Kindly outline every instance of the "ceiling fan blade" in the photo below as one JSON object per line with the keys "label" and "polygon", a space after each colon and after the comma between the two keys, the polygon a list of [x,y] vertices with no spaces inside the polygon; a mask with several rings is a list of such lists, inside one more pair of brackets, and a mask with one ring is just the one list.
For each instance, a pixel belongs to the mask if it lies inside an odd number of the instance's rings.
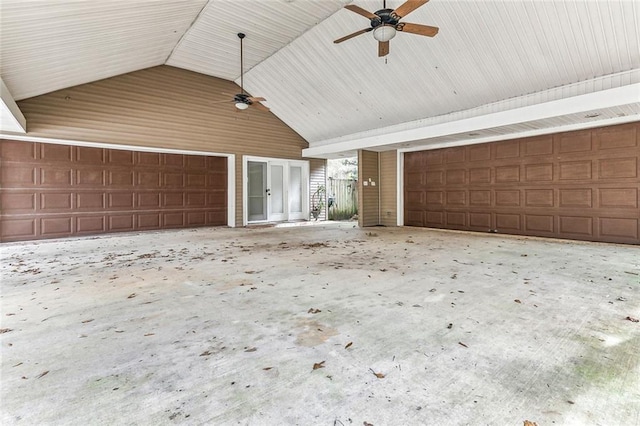
{"label": "ceiling fan blade", "polygon": [[345,8],[370,19],[378,19],[378,16],[356,5],[346,5]]}
{"label": "ceiling fan blade", "polygon": [[370,27],[353,33],[338,39],[333,42],[336,43],[340,43],[347,40],[359,35],[373,30],[374,29]]}
{"label": "ceiling fan blade", "polygon": [[438,33],[439,29],[438,27],[429,26],[425,25],[409,23],[399,23],[396,27],[397,30],[403,32],[426,36],[433,37]]}
{"label": "ceiling fan blade", "polygon": [[233,94],[225,92],[219,92],[223,95],[228,96],[233,98],[237,95],[235,94]]}
{"label": "ceiling fan blade", "polygon": [[259,102],[266,101],[266,99],[262,97],[248,97],[247,99],[252,102]]}
{"label": "ceiling fan blade", "polygon": [[254,102],[256,103],[253,103],[249,106],[255,107],[260,110],[264,112],[270,112],[270,109],[267,107],[258,102]]}
{"label": "ceiling fan blade", "polygon": [[419,7],[427,3],[430,0],[408,0],[400,6],[393,11],[399,17],[403,17],[407,15]]}
{"label": "ceiling fan blade", "polygon": [[382,57],[386,56],[389,52],[389,41],[385,42],[379,42],[378,49],[378,57]]}

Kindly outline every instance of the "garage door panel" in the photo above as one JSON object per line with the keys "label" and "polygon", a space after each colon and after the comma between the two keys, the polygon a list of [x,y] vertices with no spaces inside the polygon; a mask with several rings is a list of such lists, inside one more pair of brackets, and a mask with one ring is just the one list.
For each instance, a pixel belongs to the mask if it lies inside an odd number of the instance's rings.
{"label": "garage door panel", "polygon": [[523,157],[527,157],[544,155],[548,156],[553,154],[553,139],[551,135],[547,135],[528,139],[522,142],[521,147],[523,153]]}
{"label": "garage door panel", "polygon": [[495,145],[495,159],[499,159],[516,158],[520,156],[520,145],[518,141],[511,141]]}
{"label": "garage door panel", "polygon": [[0,145],[1,162],[0,187],[0,241],[13,241],[115,232],[211,225],[225,225],[227,221],[227,158],[107,149],[101,148],[9,141],[1,140]]}
{"label": "garage door panel", "polygon": [[161,216],[160,212],[154,212],[150,213],[141,213],[137,215],[137,228],[142,230],[149,229],[159,229],[161,226]]}
{"label": "garage door panel", "polygon": [[421,210],[406,210],[405,215],[406,221],[409,226],[423,226],[425,225],[424,216],[424,212]]}
{"label": "garage door panel", "polygon": [[632,124],[628,125],[622,126],[617,126],[614,128],[605,128],[596,130],[593,136],[597,149],[602,150],[608,150],[629,148],[638,146],[638,131],[636,126]]}
{"label": "garage door panel", "polygon": [[566,234],[579,234],[579,235],[592,237],[594,233],[593,226],[593,218],[589,217],[569,216],[559,216],[559,232]]}
{"label": "garage door panel", "polygon": [[491,206],[492,202],[491,191],[489,190],[469,190],[469,206]]}
{"label": "garage door panel", "polygon": [[554,202],[554,189],[524,189],[525,197],[525,206],[530,207],[553,207],[555,203]]}
{"label": "garage door panel", "polygon": [[524,216],[525,224],[524,228],[525,232],[536,234],[541,232],[551,234],[555,232],[554,220],[554,216],[550,215],[541,215],[525,214]]}
{"label": "garage door panel", "polygon": [[446,185],[465,184],[466,182],[466,170],[462,169],[457,170],[446,170]]}
{"label": "garage door panel", "polygon": [[491,159],[491,145],[487,144],[479,144],[481,145],[476,145],[468,148],[468,158],[470,162],[481,161],[486,161]]}
{"label": "garage door panel", "polygon": [[554,176],[553,175],[553,164],[549,163],[544,164],[529,164],[525,165],[525,181],[529,182],[552,181]]}
{"label": "garage door panel", "polygon": [[50,168],[40,168],[40,180],[39,184],[42,186],[58,187],[65,186],[72,186],[72,178],[73,172],[71,168],[66,168],[64,169],[52,167]]}
{"label": "garage door panel", "polygon": [[156,209],[161,207],[161,196],[160,192],[141,192],[143,193],[138,193],[136,197],[137,201],[137,206],[144,209]]}
{"label": "garage door panel", "polygon": [[558,146],[558,153],[561,154],[585,152],[592,152],[592,131],[581,131],[579,132],[564,133],[557,136]]}
{"label": "garage door panel", "polygon": [[62,217],[49,217],[41,218],[40,221],[41,235],[45,237],[61,237],[68,236],[72,234],[72,218],[68,216]]}
{"label": "garage door panel", "polygon": [[9,218],[3,219],[0,224],[1,234],[3,241],[33,239],[37,237],[36,226],[36,219],[32,217],[33,218],[23,218],[17,219]]}
{"label": "garage door panel", "polygon": [[521,205],[521,201],[520,190],[514,189],[516,190],[495,190],[495,203],[496,207],[518,207]]}
{"label": "garage door panel", "polygon": [[133,166],[135,159],[135,152],[131,151],[115,150],[108,150],[108,154],[107,156],[109,164],[113,166]]}
{"label": "garage door panel", "polygon": [[593,197],[593,190],[590,188],[561,188],[559,191],[559,207],[564,208],[594,208]]}
{"label": "garage door panel", "polygon": [[2,193],[0,196],[0,209],[6,214],[12,214],[21,213],[34,214],[36,210],[36,206],[37,194],[32,192],[21,192]]}
{"label": "garage door panel", "polygon": [[105,198],[106,200],[106,194],[97,192],[88,192],[86,193],[76,193],[76,209],[81,210],[92,210],[90,211],[103,210],[106,205]]}
{"label": "garage door panel", "polygon": [[627,239],[639,239],[639,223],[638,219],[626,218],[617,218],[603,217],[599,218],[600,232],[601,236],[614,238],[619,237]]}
{"label": "garage door panel", "polygon": [[457,229],[462,229],[467,226],[467,214],[464,212],[454,212],[449,211],[445,212],[445,224],[448,228]]}
{"label": "garage door panel", "polygon": [[626,157],[622,158],[615,158],[603,159],[599,161],[599,178],[602,179],[637,178],[638,176],[637,158],[631,158]]}
{"label": "garage door panel", "polygon": [[76,232],[79,234],[89,234],[102,233],[107,231],[106,226],[106,216],[102,215],[98,216],[84,216],[76,218]]}
{"label": "garage door panel", "polygon": [[[425,184],[418,188],[426,194],[426,204],[417,203],[416,192],[405,191],[406,212],[416,217],[421,209],[424,214],[424,226],[446,228],[505,232],[505,233],[639,244],[640,198],[640,122],[623,125],[470,146],[464,147],[466,155],[450,148],[438,150],[411,153],[412,160],[405,164],[405,178],[423,173],[426,177]],[[449,158],[464,159],[464,161],[450,162]]]}
{"label": "garage door panel", "polygon": [[511,183],[520,181],[520,165],[516,166],[501,166],[495,168],[496,178],[496,183]]}
{"label": "garage door panel", "polygon": [[469,184],[487,184],[491,183],[491,168],[487,167],[481,168],[473,168],[469,170]]}
{"label": "garage door panel", "polygon": [[135,173],[129,170],[108,170],[107,173],[108,177],[107,182],[110,187],[132,187],[135,183],[134,179]]}
{"label": "garage door panel", "polygon": [[184,165],[184,157],[183,155],[175,154],[164,154],[163,158],[163,162],[165,166],[169,166],[173,167],[182,168]]}
{"label": "garage door panel", "polygon": [[100,148],[84,147],[75,147],[76,153],[76,161],[85,165],[91,165],[102,166],[105,162],[105,149]]}
{"label": "garage door panel", "polygon": [[23,161],[31,161],[37,159],[37,146],[34,144],[26,144],[22,142],[14,141],[5,141],[0,146],[0,154],[3,161],[14,161],[18,162]]}
{"label": "garage door panel", "polygon": [[105,183],[105,170],[87,169],[81,169],[76,171],[76,184],[83,186],[103,186]]}
{"label": "garage door panel", "polygon": [[496,222],[495,227],[499,232],[503,232],[510,231],[518,233],[522,231],[522,219],[520,214],[514,213],[496,213]]}
{"label": "garage door panel", "polygon": [[456,190],[452,191],[446,191],[446,202],[448,206],[458,207],[466,205],[466,191],[462,190]]}
{"label": "garage door panel", "polygon": [[37,183],[37,179],[38,167],[23,166],[14,164],[9,164],[3,163],[0,172],[0,176],[4,185],[20,188],[23,187],[34,187]]}
{"label": "garage door panel", "polygon": [[162,154],[158,153],[144,152],[138,152],[137,155],[137,161],[136,163],[142,166],[157,166],[161,165]]}
{"label": "garage door panel", "polygon": [[463,146],[459,148],[449,148],[445,150],[445,159],[447,164],[456,163],[461,163],[465,161],[465,154],[466,150]]}
{"label": "garage door panel", "polygon": [[599,188],[599,208],[630,208],[634,209],[639,207],[638,201],[639,199],[639,190],[631,187],[625,188]]}
{"label": "garage door panel", "polygon": [[64,145],[52,144],[41,144],[40,147],[40,159],[47,162],[61,162],[70,163],[73,159],[73,147]]}
{"label": "garage door panel", "polygon": [[135,229],[134,222],[135,224],[135,219],[133,214],[129,213],[130,214],[119,214],[109,215],[108,220],[109,227],[109,231],[132,231]]}
{"label": "garage door panel", "polygon": [[444,227],[446,224],[444,218],[444,212],[440,211],[438,212],[428,211],[427,213],[426,211],[425,221],[427,225],[427,226],[440,227]]}
{"label": "garage door panel", "polygon": [[485,231],[487,231],[494,228],[492,224],[492,214],[489,212],[469,212],[469,226],[475,230],[479,229]]}
{"label": "garage door panel", "polygon": [[592,160],[585,160],[583,161],[565,161],[559,163],[559,179],[567,181],[568,180],[591,180],[593,176],[592,169]]}

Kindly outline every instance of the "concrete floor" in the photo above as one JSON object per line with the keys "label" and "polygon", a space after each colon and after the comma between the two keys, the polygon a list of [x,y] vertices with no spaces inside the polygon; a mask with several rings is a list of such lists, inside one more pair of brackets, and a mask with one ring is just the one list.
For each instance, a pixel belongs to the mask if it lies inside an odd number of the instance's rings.
{"label": "concrete floor", "polygon": [[640,324],[628,319],[640,318],[640,252],[637,246],[608,245],[409,228],[356,228],[350,223],[309,226],[245,229],[209,228],[1,245],[2,425],[134,424],[361,425],[523,425],[526,420],[542,425],[640,425]]}

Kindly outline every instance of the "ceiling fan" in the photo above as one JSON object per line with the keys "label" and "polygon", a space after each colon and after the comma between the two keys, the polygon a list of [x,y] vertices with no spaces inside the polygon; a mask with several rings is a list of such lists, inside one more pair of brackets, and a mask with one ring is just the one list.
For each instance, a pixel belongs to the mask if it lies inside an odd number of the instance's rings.
{"label": "ceiling fan", "polygon": [[410,33],[425,36],[433,37],[437,34],[439,29],[436,27],[418,24],[400,22],[401,19],[419,7],[427,3],[430,0],[408,0],[396,9],[388,9],[386,6],[386,0],[383,0],[383,8],[373,13],[370,12],[356,5],[348,5],[344,8],[370,19],[371,27],[353,33],[338,39],[334,43],[340,43],[367,32],[373,31],[373,36],[378,42],[378,57],[386,56],[389,52],[389,41],[395,36],[397,31]]}
{"label": "ceiling fan", "polygon": [[241,93],[233,95],[234,94],[222,93],[228,96],[233,96],[233,100],[235,107],[239,110],[245,110],[251,106],[257,109],[265,112],[269,112],[271,110],[269,108],[259,103],[267,100],[262,97],[253,97],[244,92],[243,83],[243,40],[245,37],[245,33],[238,33],[237,35],[240,40],[240,48],[241,86]]}

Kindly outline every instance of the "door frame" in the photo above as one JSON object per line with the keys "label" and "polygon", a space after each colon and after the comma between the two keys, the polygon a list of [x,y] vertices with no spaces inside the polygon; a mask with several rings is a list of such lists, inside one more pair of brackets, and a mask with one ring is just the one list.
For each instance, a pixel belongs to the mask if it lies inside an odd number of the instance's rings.
{"label": "door frame", "polygon": [[289,190],[289,171],[291,165],[301,166],[303,172],[302,181],[302,200],[303,220],[309,220],[310,209],[309,204],[310,178],[310,168],[308,160],[299,160],[268,157],[250,156],[244,155],[242,158],[242,208],[243,214],[242,216],[243,226],[250,224],[274,222],[269,217],[270,205],[267,201],[267,220],[251,221],[248,220],[248,205],[247,201],[248,189],[248,162],[267,162],[267,182],[270,182],[270,165],[275,164],[284,165],[283,187],[284,197],[284,202],[287,207],[286,217],[283,221],[289,220],[289,198],[288,194]]}

